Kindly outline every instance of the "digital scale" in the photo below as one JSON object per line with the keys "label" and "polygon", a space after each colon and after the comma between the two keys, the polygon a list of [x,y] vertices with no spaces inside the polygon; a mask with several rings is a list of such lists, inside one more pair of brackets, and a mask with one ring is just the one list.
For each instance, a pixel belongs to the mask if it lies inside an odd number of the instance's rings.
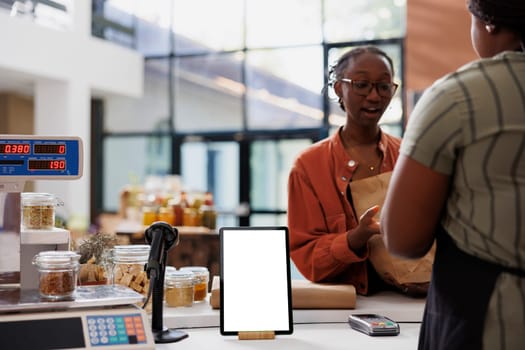
{"label": "digital scale", "polygon": [[104,285],[100,286],[78,286],[72,300],[60,301],[44,301],[40,298],[38,290],[22,290],[16,287],[0,287],[0,349],[111,349],[120,350],[129,349],[144,350],[155,349],[149,318],[144,310],[133,304],[143,302],[143,296],[124,286],[116,285]]}
{"label": "digital scale", "polygon": [[38,289],[38,274],[31,262],[34,255],[41,251],[69,249],[69,231],[56,228],[49,230],[31,230],[21,231],[21,218],[20,195],[27,180],[72,180],[82,177],[83,151],[81,138],[75,137],[56,137],[25,135],[0,135],[0,349],[113,349],[146,350],[155,348],[150,322],[145,311],[135,305],[143,302],[143,296],[129,288],[120,285],[78,286],[71,300],[49,301],[40,297]]}

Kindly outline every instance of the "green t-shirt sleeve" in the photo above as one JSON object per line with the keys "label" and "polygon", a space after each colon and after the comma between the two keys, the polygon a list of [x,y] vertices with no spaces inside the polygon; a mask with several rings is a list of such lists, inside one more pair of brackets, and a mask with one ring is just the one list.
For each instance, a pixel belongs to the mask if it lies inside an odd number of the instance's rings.
{"label": "green t-shirt sleeve", "polygon": [[455,93],[449,81],[442,82],[437,82],[425,92],[417,103],[409,119],[400,149],[401,153],[438,172],[450,175],[452,173],[457,155],[458,144],[461,136],[461,121],[460,104],[455,97]]}

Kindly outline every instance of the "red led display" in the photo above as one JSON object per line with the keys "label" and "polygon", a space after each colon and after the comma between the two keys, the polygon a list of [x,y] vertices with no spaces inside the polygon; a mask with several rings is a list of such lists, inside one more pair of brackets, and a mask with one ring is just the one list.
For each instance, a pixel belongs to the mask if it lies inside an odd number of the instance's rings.
{"label": "red led display", "polygon": [[34,154],[65,154],[66,152],[66,145],[64,144],[35,144],[34,147]]}
{"label": "red led display", "polygon": [[64,170],[66,167],[66,161],[64,160],[29,160],[28,163],[28,169],[31,170]]}
{"label": "red led display", "polygon": [[0,144],[0,154],[29,154],[30,152],[30,144],[18,143],[2,143],[4,144]]}

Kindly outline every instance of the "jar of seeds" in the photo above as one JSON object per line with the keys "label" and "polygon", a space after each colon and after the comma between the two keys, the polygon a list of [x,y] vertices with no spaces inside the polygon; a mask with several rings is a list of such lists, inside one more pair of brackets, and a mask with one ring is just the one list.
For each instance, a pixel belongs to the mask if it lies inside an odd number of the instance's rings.
{"label": "jar of seeds", "polygon": [[22,228],[29,230],[50,230],[54,228],[55,224],[55,208],[57,204],[57,199],[53,194],[45,193],[38,193],[26,192],[21,194],[22,220]]}
{"label": "jar of seeds", "polygon": [[71,251],[42,251],[33,257],[32,263],[37,267],[39,274],[39,290],[41,297],[54,300],[59,300],[68,299],[72,297],[76,289],[80,255]]}
{"label": "jar of seeds", "polygon": [[178,307],[182,306],[189,307],[193,306],[194,296],[194,276],[192,272],[188,271],[171,271],[166,273],[165,278],[165,298],[167,306],[172,307]]}

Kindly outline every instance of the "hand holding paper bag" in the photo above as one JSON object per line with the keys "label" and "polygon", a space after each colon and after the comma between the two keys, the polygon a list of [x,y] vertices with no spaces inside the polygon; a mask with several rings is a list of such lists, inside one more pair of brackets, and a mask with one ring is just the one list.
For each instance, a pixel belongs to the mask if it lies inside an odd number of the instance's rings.
{"label": "hand holding paper bag", "polygon": [[[432,267],[435,251],[435,244],[425,256],[419,259],[403,259],[392,256],[387,250],[383,242],[381,235],[373,235],[368,242],[370,252],[369,259],[377,272],[384,281],[399,288],[403,292],[407,294],[417,296],[426,294],[427,288],[430,281]],[[370,208],[375,205],[382,206],[386,193],[392,172],[382,173],[382,174],[351,182],[350,187],[353,201],[356,213],[359,217]],[[380,215],[380,207],[375,219],[378,220]]]}

